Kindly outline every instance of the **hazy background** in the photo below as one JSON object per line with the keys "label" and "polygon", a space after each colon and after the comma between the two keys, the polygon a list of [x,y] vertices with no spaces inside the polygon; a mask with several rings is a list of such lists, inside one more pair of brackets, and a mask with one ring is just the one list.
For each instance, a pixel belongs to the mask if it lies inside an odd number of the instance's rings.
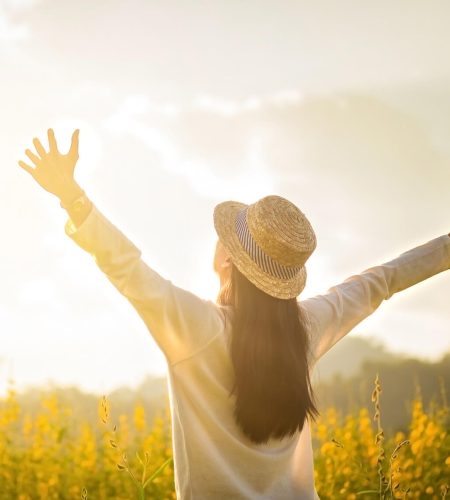
{"label": "hazy background", "polygon": [[[56,198],[45,191],[17,164],[37,136],[47,148],[47,128],[54,128],[61,151],[67,151],[73,129],[80,128],[80,155],[75,177],[101,211],[142,249],[145,260],[163,276],[205,298],[215,299],[219,283],[211,268],[216,239],[211,215],[216,204],[228,198],[250,203],[270,193],[291,199],[308,217],[317,233],[318,247],[307,263],[308,282],[300,298],[322,293],[345,278],[450,231],[450,4],[446,1],[348,2],[198,1],[0,0],[0,213],[2,251],[0,293],[0,391],[12,376],[20,387],[52,381],[104,393],[122,384],[137,387],[147,374],[160,375],[167,371],[164,359],[139,316],[96,267],[94,261],[63,233],[67,217]],[[392,297],[351,332],[350,336],[373,337],[392,351],[437,361],[450,347],[449,275],[444,272]]]}

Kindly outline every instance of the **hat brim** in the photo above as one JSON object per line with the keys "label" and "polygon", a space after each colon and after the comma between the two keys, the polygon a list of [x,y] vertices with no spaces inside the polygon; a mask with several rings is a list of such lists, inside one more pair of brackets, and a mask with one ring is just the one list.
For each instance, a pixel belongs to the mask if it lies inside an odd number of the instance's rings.
{"label": "hat brim", "polygon": [[297,297],[305,287],[307,276],[307,272],[304,264],[300,270],[294,278],[284,279],[275,277],[267,273],[257,265],[243,247],[236,233],[235,224],[237,213],[248,205],[235,201],[225,201],[215,206],[213,217],[215,229],[220,240],[230,254],[233,263],[244,276],[257,287],[268,294],[277,298],[286,299]]}

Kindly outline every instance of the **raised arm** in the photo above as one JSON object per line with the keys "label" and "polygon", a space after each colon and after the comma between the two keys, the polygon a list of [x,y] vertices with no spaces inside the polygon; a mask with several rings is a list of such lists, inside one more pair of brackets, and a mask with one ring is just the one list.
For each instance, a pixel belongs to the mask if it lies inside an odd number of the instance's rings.
{"label": "raised arm", "polygon": [[299,306],[303,307],[306,311],[311,323],[311,355],[314,363],[342,338],[364,319],[374,312],[384,300],[388,300],[394,294],[450,268],[450,233],[437,237],[423,244],[408,250],[392,260],[367,269],[359,274],[352,275],[341,283],[332,287],[325,293],[299,301]]}
{"label": "raised arm", "polygon": [[141,250],[123,233],[92,203],[92,207],[83,222],[77,228],[69,216],[65,226],[65,233],[79,246],[93,257],[96,264],[114,286],[132,305],[141,317],[170,364],[186,359],[209,342],[224,326],[224,318],[220,307],[212,301],[203,299],[185,289],[176,286],[169,280],[164,278],[144,262]]}
{"label": "raised arm", "polygon": [[97,265],[121,294],[125,296],[137,311],[155,340],[171,364],[181,361],[206,345],[224,326],[224,318],[221,308],[212,301],[204,300],[192,293],[174,285],[170,280],[165,279],[143,261],[141,250],[128,239],[89,199],[79,185],[75,182],[73,174],[78,157],[78,130],[73,133],[70,152],[66,155],[59,153],[52,129],[48,129],[49,149],[47,153],[38,139],[33,140],[38,156],[27,148],[26,153],[36,167],[34,168],[19,160],[19,165],[25,170],[46,190],[59,198],[62,207],[66,209],[69,217],[65,225],[65,233],[76,243],[93,257]]}

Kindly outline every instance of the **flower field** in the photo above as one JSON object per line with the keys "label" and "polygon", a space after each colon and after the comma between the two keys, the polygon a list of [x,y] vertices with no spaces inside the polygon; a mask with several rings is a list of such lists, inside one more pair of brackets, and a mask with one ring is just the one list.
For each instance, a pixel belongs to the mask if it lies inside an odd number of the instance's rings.
{"label": "flower field", "polygon": [[315,449],[315,478],[317,490],[321,499],[341,498],[346,499],[392,498],[439,499],[449,497],[448,492],[450,485],[450,413],[446,403],[439,405],[433,403],[428,411],[424,411],[421,398],[417,397],[412,403],[411,418],[407,432],[398,432],[386,440],[382,427],[382,417],[379,405],[379,395],[382,389],[377,378],[372,398],[375,410],[371,413],[368,408],[360,408],[356,414],[341,415],[333,408],[326,409],[312,427],[312,435],[317,445]]}
{"label": "flower field", "polygon": [[[7,396],[0,400],[0,499],[32,500],[37,499],[176,499],[173,484],[173,467],[171,446],[170,417],[168,408],[149,423],[143,405],[134,405],[132,419],[125,415],[114,415],[108,400],[104,397],[98,401],[98,425],[74,419],[71,408],[60,404],[56,396],[47,394],[41,398],[39,410],[33,417],[20,407],[14,389],[10,388]],[[353,414],[342,415],[334,408],[324,409],[317,422],[311,424],[315,456],[315,473],[316,487],[321,499],[418,498],[441,499],[447,497],[450,483],[450,422],[449,409],[445,400],[438,405],[434,401],[426,411],[419,396],[413,401],[409,428],[392,436],[384,436],[379,399],[381,385],[377,377],[372,397],[374,408],[361,408]]]}

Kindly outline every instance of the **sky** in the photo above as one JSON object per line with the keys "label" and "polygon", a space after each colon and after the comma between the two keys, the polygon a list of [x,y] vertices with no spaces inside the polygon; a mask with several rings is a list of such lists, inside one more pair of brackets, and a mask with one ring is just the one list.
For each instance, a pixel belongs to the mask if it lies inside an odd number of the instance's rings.
{"label": "sky", "polygon": [[[251,203],[268,194],[278,194],[294,202],[309,219],[316,233],[318,246],[307,262],[308,281],[299,299],[313,296],[353,275],[450,231],[450,33],[448,23],[450,4],[446,1],[270,1],[134,1],[0,0],[0,174],[2,245],[0,296],[0,392],[12,377],[17,388],[46,384],[73,385],[104,394],[119,385],[136,386],[148,374],[166,374],[166,361],[139,316],[99,270],[94,261],[63,232],[67,216],[56,197],[42,189],[16,162],[29,160],[25,153],[37,136],[47,148],[47,128],[54,128],[60,151],[68,150],[73,129],[80,128],[79,157],[74,176],[98,208],[142,250],[144,260],[164,277],[202,297],[215,301],[219,283],[212,266],[216,237],[212,216],[214,206],[225,199]],[[373,337],[392,350],[436,361],[450,348],[449,274],[441,273],[393,296],[349,334]]]}

